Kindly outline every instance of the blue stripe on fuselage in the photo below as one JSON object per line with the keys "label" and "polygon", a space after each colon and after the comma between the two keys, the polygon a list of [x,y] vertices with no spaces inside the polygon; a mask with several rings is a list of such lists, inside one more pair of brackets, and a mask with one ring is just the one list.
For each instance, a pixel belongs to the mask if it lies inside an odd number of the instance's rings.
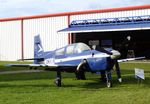
{"label": "blue stripe on fuselage", "polygon": [[[86,51],[79,54],[74,54],[66,55],[64,58],[63,56],[58,58],[58,56],[55,60],[55,64],[60,65],[70,65],[75,66],[79,65],[80,62],[84,59],[86,59],[87,60],[91,70],[94,71],[106,70],[107,68],[107,63],[108,65],[107,61],[107,57],[103,57],[103,55],[101,54],[105,54],[104,53],[97,51],[93,50],[91,51]],[[99,58],[93,57],[92,56],[93,52],[95,56],[101,55],[102,57],[97,57]]]}

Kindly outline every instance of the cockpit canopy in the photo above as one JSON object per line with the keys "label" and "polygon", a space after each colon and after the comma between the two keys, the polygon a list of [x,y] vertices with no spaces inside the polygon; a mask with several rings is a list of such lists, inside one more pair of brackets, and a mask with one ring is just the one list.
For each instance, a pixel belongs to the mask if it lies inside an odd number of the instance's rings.
{"label": "cockpit canopy", "polygon": [[88,51],[92,49],[87,45],[83,43],[74,43],[76,44],[72,44],[65,47],[61,48],[57,50],[56,49],[55,55],[57,56],[66,54],[70,54],[81,53],[85,51]]}
{"label": "cockpit canopy", "polygon": [[87,45],[83,43],[77,43],[75,49],[74,48],[75,53],[80,53],[84,51],[88,51],[92,49]]}

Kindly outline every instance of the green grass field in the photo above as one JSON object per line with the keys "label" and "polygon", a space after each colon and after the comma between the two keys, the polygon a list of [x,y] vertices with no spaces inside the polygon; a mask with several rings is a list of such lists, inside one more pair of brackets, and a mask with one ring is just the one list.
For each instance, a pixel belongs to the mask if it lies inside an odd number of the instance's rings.
{"label": "green grass field", "polygon": [[[0,104],[150,104],[150,63],[122,63],[120,64],[122,75],[123,81],[121,84],[116,80],[116,76],[114,71],[113,74],[113,87],[111,88],[107,88],[105,84],[103,82],[99,81],[100,76],[98,75],[93,74],[89,73],[86,73],[86,76],[87,80],[75,80],[75,75],[72,73],[63,73],[62,75],[63,79],[63,83],[62,87],[56,87],[54,83],[53,84],[56,72],[51,72],[29,73],[7,74],[0,74]],[[134,77],[134,68],[141,68],[145,70],[145,75],[146,79],[142,81],[143,82],[139,85],[137,80]],[[1,67],[0,66],[0,70],[17,70],[17,68],[5,68],[1,66],[7,62],[2,62],[4,63],[0,63]]]}

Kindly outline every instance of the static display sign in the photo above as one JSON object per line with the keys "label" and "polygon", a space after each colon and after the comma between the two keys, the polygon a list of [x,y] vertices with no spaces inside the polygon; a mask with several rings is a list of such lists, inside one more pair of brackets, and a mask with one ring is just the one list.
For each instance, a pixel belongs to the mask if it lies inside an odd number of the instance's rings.
{"label": "static display sign", "polygon": [[135,68],[135,78],[139,78],[144,80],[145,78],[144,74],[144,70],[142,69]]}

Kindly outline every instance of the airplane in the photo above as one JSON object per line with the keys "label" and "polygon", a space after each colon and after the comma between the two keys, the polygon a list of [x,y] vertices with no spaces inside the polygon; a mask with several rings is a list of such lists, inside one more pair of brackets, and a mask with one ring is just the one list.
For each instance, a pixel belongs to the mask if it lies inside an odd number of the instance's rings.
{"label": "airplane", "polygon": [[46,70],[52,71],[56,71],[57,73],[56,79],[55,80],[55,84],[59,87],[61,87],[62,83],[61,85],[62,81],[61,72],[65,71],[66,72],[74,72],[76,75],[76,79],[80,80],[84,80],[86,79],[85,74],[85,72],[90,72],[94,73],[99,72],[101,73],[101,80],[106,82],[106,86],[109,88],[112,87],[111,75],[111,71],[115,65],[116,69],[116,72],[119,82],[122,82],[120,69],[119,64],[119,62],[132,61],[130,60],[142,59],[146,57],[142,57],[123,59],[119,59],[120,55],[121,56],[120,52],[111,48],[104,49],[102,48],[96,49],[92,49],[87,45],[84,43],[75,43],[67,45],[61,48],[57,49],[53,51],[46,51],[46,53],[43,49],[42,43],[40,37],[40,35],[36,35],[34,38],[34,58],[28,59],[20,59],[23,60],[34,60],[34,63],[32,64],[12,64],[6,65],[10,67],[16,66],[14,67],[28,67],[31,69],[42,67]]}

